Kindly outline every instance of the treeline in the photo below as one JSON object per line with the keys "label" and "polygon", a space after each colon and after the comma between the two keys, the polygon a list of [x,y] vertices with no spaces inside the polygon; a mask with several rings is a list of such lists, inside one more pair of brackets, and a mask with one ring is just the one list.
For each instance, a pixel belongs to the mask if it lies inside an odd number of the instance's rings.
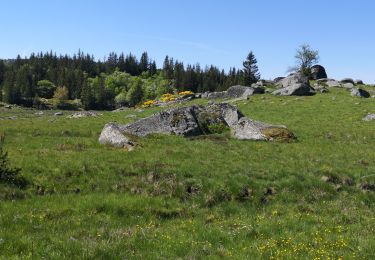
{"label": "treeline", "polygon": [[143,53],[139,60],[132,54],[125,55],[122,53],[118,55],[112,52],[104,61],[97,60],[92,56],[80,51],[72,56],[64,55],[58,56],[53,52],[32,54],[27,58],[18,57],[13,60],[0,60],[0,99],[6,103],[40,107],[45,99],[52,99],[56,101],[56,106],[63,108],[66,100],[76,100],[75,104],[79,103],[86,109],[108,109],[118,106],[128,105],[133,106],[146,99],[153,99],[165,93],[188,90],[195,92],[216,91],[225,90],[232,85],[241,84],[249,85],[259,79],[259,74],[256,65],[256,59],[251,51],[244,63],[244,69],[231,68],[228,73],[212,65],[201,68],[200,64],[192,65],[187,65],[167,56],[164,61],[162,68],[157,68],[155,61],[149,58],[147,52]]}

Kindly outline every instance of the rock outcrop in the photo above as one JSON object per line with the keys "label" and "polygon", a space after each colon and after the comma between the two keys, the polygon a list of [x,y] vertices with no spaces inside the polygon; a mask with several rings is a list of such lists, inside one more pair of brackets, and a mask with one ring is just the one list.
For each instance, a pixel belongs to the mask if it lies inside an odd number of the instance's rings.
{"label": "rock outcrop", "polygon": [[263,85],[258,84],[260,85],[253,85],[250,87],[238,85],[233,86],[229,87],[227,91],[215,92],[206,92],[201,95],[202,98],[213,99],[227,99],[231,98],[236,99],[245,99],[249,96],[253,95],[254,94],[263,94],[265,91],[265,87],[264,89]]}
{"label": "rock outcrop", "polygon": [[92,111],[79,111],[81,112],[76,112],[70,115],[69,118],[75,118],[92,117],[97,117],[102,115],[102,114]]}
{"label": "rock outcrop", "polygon": [[302,96],[307,96],[314,95],[315,93],[314,89],[310,86],[308,78],[304,76],[299,73],[294,73],[296,74],[292,74],[276,83],[281,88],[273,92],[272,93],[272,94],[277,95],[286,95],[291,96],[289,95]]}
{"label": "rock outcrop", "polygon": [[171,134],[183,136],[195,136],[205,134],[218,133],[227,129],[231,131],[233,137],[238,139],[255,140],[290,140],[295,138],[293,134],[284,126],[276,126],[252,120],[246,117],[235,107],[226,103],[220,103],[207,106],[194,106],[175,108],[170,109],[160,112],[148,117],[126,125],[121,125],[113,123],[109,123],[105,125],[98,141],[102,144],[107,144],[119,147],[133,147],[132,136],[143,137],[152,134]]}

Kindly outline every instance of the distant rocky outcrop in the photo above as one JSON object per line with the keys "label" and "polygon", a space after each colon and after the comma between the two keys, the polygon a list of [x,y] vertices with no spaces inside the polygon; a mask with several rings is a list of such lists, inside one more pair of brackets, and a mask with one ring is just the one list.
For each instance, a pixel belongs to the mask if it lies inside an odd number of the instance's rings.
{"label": "distant rocky outcrop", "polygon": [[241,99],[245,99],[249,96],[253,95],[254,94],[263,94],[265,91],[265,87],[264,89],[263,83],[255,84],[254,84],[250,87],[238,85],[232,86],[227,89],[227,91],[215,92],[206,92],[201,95],[202,98],[213,99],[226,99],[230,98],[237,99],[237,98]]}
{"label": "distant rocky outcrop", "polygon": [[277,126],[255,121],[245,117],[236,107],[226,103],[220,103],[207,106],[194,106],[175,108],[169,109],[155,114],[151,116],[126,125],[122,125],[111,123],[105,125],[99,138],[100,144],[107,144],[119,147],[124,147],[128,148],[136,145],[131,140],[132,136],[144,137],[150,134],[173,134],[183,136],[193,136],[216,133],[223,131],[227,129],[231,131],[233,137],[238,139],[255,140],[290,140],[296,137],[284,126]]}
{"label": "distant rocky outcrop", "polygon": [[271,93],[277,95],[286,95],[291,96],[289,95],[302,96],[307,96],[314,95],[315,93],[314,89],[310,86],[308,78],[299,73],[294,73],[283,79],[275,84],[281,88]]}
{"label": "distant rocky outcrop", "polygon": [[92,117],[97,117],[103,115],[94,111],[79,111],[74,113],[67,117],[71,118],[75,118]]}
{"label": "distant rocky outcrop", "polygon": [[311,78],[309,79],[315,80],[327,78],[327,74],[325,68],[323,66],[319,65],[315,65],[311,67]]}

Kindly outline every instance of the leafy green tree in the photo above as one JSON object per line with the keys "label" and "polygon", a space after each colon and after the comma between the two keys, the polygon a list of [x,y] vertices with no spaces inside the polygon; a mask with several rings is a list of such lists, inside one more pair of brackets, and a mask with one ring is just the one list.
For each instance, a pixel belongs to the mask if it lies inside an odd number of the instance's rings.
{"label": "leafy green tree", "polygon": [[123,90],[127,91],[129,88],[130,81],[131,75],[127,73],[119,71],[120,70],[116,70],[111,74],[105,77],[105,87],[107,91],[114,93],[114,95],[116,95],[120,94]]}
{"label": "leafy green tree", "polygon": [[257,65],[257,61],[252,51],[248,54],[248,55],[246,59],[243,63],[243,81],[244,85],[249,86],[251,86],[252,83],[256,83],[260,78],[260,75],[259,70]]}
{"label": "leafy green tree", "polygon": [[54,100],[54,106],[57,108],[64,108],[65,104],[65,103],[69,98],[69,92],[67,87],[63,86],[64,87],[57,87],[55,91],[53,96]]}
{"label": "leafy green tree", "polygon": [[131,86],[127,94],[127,101],[130,106],[134,106],[141,102],[144,96],[144,91],[142,87],[142,80],[139,78],[135,78],[131,85]]}
{"label": "leafy green tree", "polygon": [[46,98],[52,98],[55,90],[56,90],[56,87],[51,81],[47,80],[41,80],[37,82],[37,87],[36,92],[39,97]]}
{"label": "leafy green tree", "polygon": [[296,67],[289,69],[300,72],[306,76],[309,76],[311,72],[311,67],[319,61],[319,53],[317,50],[313,50],[308,44],[302,44],[297,50],[295,55],[296,63]]}
{"label": "leafy green tree", "polygon": [[120,93],[115,97],[115,101],[116,107],[119,107],[126,106],[128,102],[127,101],[127,94],[125,90],[124,91]]}

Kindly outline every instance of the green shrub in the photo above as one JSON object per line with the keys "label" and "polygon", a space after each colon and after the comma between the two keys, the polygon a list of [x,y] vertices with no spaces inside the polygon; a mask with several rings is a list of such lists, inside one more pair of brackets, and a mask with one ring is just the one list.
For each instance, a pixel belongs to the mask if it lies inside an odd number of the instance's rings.
{"label": "green shrub", "polygon": [[10,168],[8,164],[8,153],[3,150],[4,140],[4,135],[1,135],[0,138],[0,183],[3,183],[16,186],[20,188],[25,188],[27,185],[27,180],[23,177],[20,175],[21,169],[17,168]]}

